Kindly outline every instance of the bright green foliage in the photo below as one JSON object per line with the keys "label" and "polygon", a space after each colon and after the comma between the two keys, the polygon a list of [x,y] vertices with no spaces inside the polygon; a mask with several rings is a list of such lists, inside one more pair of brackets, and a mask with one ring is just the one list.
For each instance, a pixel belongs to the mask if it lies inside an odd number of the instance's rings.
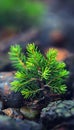
{"label": "bright green foliage", "polygon": [[26,49],[26,54],[24,55],[20,46],[19,45],[13,46],[11,46],[9,54],[14,67],[18,70],[15,74],[15,80],[11,83],[12,87],[12,90],[21,92],[24,97],[27,98],[36,98],[37,94],[40,96],[41,92],[40,94],[41,90],[45,87],[46,84],[49,88],[50,86],[50,93],[55,93],[62,94],[66,92],[66,84],[65,86],[64,82],[67,77],[69,73],[65,68],[65,63],[63,62],[59,62],[56,60],[57,52],[55,49],[52,49],[47,52],[45,57],[42,53],[41,55],[41,53],[35,45],[34,43],[32,44],[27,44]]}
{"label": "bright green foliage", "polygon": [[35,26],[39,24],[41,20],[42,15],[43,15],[45,10],[46,10],[45,6],[42,2],[30,0],[0,0],[0,27],[14,27],[16,29],[17,27],[17,29],[19,28],[21,32],[21,29],[25,28],[26,29],[32,27],[33,25]]}

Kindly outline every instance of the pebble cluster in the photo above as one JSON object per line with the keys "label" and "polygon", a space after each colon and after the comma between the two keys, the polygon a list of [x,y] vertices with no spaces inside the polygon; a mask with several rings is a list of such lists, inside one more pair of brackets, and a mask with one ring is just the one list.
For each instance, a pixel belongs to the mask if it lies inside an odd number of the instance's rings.
{"label": "pebble cluster", "polygon": [[74,116],[74,101],[68,100],[63,100],[65,101],[58,100],[60,101],[51,102],[47,107],[42,110],[41,114],[41,118],[43,119],[47,117],[49,121],[53,120],[54,121],[56,119],[61,118],[65,118],[63,119],[69,118]]}

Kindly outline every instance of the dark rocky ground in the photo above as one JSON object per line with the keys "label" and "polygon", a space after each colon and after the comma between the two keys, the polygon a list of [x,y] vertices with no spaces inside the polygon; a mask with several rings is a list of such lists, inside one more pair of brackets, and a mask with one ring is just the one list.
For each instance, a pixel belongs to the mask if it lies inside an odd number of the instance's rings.
{"label": "dark rocky ground", "polygon": [[43,103],[43,107],[42,111],[41,109],[39,110],[33,107],[27,105],[27,103],[23,98],[21,94],[11,91],[11,87],[10,82],[14,80],[14,72],[4,72],[0,73],[0,128],[3,128],[5,130],[23,130],[24,127],[24,130],[59,130],[73,130],[74,126],[74,97],[73,95],[74,91],[73,86],[72,86],[74,81],[72,81],[72,83],[70,79],[71,84],[72,88],[71,86],[69,89],[69,94],[65,96],[67,97],[57,99],[56,101],[48,101],[48,106],[46,105],[47,99],[46,99],[44,103],[44,99],[39,105],[42,105]]}

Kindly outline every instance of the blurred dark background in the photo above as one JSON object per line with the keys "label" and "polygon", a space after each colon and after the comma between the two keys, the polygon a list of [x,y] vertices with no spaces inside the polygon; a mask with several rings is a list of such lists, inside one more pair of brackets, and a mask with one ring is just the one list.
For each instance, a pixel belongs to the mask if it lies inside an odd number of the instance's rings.
{"label": "blurred dark background", "polygon": [[13,70],[11,63],[9,59],[8,53],[9,51],[10,45],[15,44],[20,44],[24,50],[27,43],[34,42],[38,45],[43,53],[45,53],[49,48],[53,47],[57,49],[58,50],[58,54],[57,59],[59,60],[63,60],[69,56],[69,55],[74,53],[74,1],[72,0],[20,0],[1,0],[0,3],[0,71],[9,71]]}

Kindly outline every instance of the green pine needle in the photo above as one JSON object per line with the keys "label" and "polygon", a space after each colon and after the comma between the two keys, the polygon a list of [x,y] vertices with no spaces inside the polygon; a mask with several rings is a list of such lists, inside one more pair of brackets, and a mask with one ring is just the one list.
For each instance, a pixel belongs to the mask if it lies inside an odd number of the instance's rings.
{"label": "green pine needle", "polygon": [[57,52],[55,49],[48,50],[45,57],[41,53],[35,45],[34,43],[30,44],[27,44],[26,49],[26,54],[25,56],[23,52],[22,54],[22,48],[18,45],[12,45],[10,49],[9,56],[10,54],[10,60],[11,60],[13,65],[17,70],[17,72],[15,74],[15,80],[11,83],[12,89],[13,90],[17,92],[18,90],[24,97],[24,98],[28,99],[29,98],[37,98],[37,93],[39,97],[40,95],[41,97],[41,91],[47,84],[50,88],[52,93],[57,93],[62,94],[66,92],[67,88],[65,84],[64,83],[66,78],[68,77],[69,73],[65,68],[65,66],[66,66],[64,62],[59,62],[56,60]]}

